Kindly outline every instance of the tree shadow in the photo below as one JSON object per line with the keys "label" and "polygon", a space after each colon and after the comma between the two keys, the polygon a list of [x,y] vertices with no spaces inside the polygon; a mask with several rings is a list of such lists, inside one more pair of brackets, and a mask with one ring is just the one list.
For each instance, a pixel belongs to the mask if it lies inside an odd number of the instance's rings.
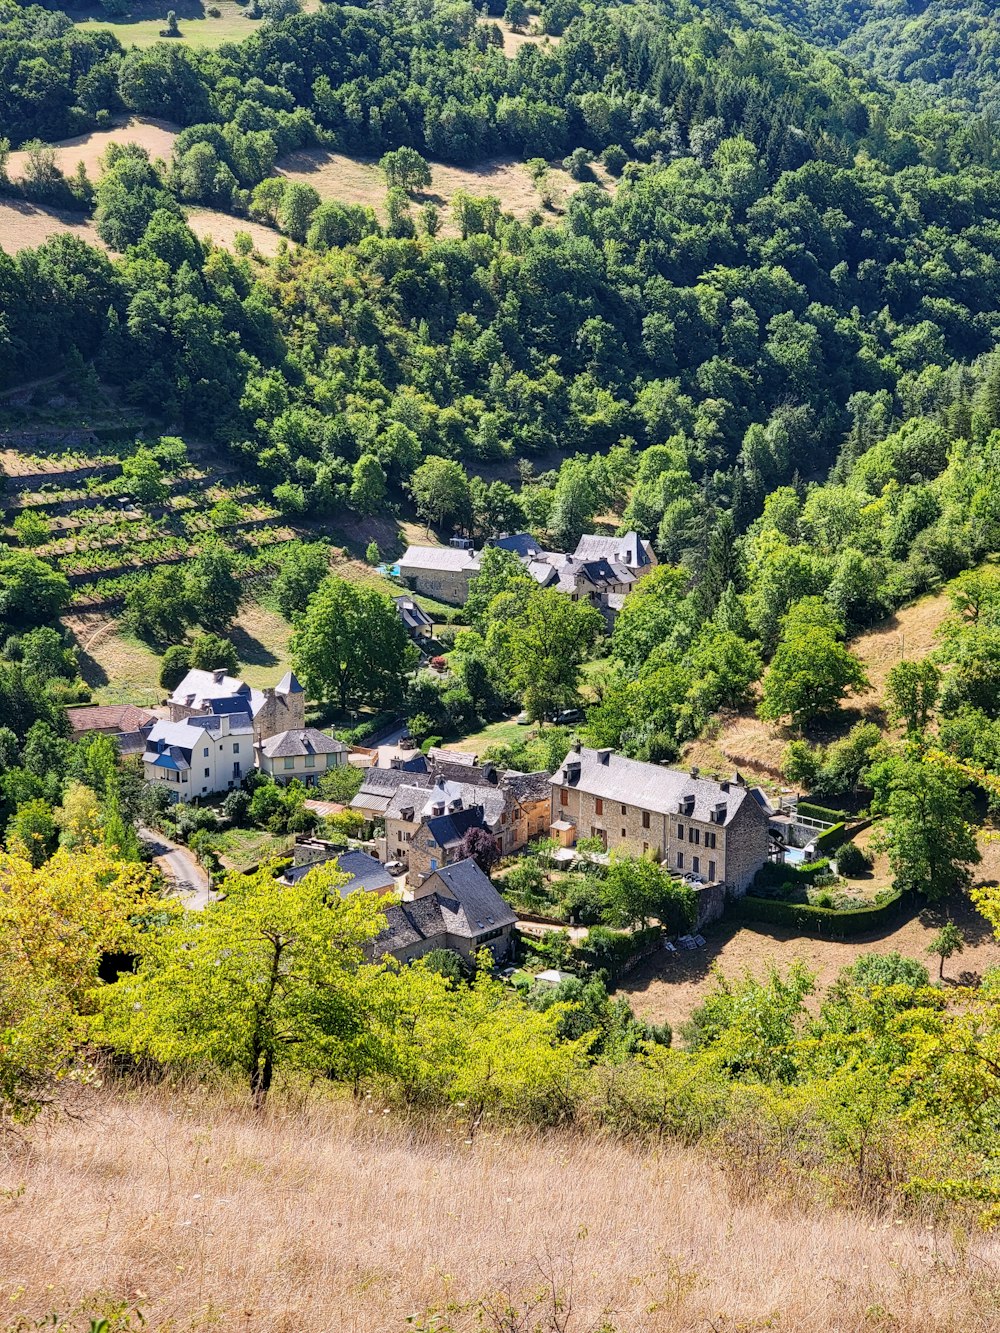
{"label": "tree shadow", "polygon": [[78,648],[77,655],[79,673],[84,682],[92,689],[103,687],[110,683],[110,679],[104,667],[93,657],[88,653]]}
{"label": "tree shadow", "polygon": [[281,660],[276,654],[258,639],[253,636],[242,626],[234,624],[227,636],[235,646],[240,661],[246,665],[266,667],[277,666]]}

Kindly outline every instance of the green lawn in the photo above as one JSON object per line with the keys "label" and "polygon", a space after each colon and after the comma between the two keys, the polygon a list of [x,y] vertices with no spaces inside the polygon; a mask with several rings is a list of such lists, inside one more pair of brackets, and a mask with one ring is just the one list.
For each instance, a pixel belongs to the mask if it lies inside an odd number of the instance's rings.
{"label": "green lawn", "polygon": [[[222,11],[220,17],[179,18],[180,40],[193,48],[214,49],[226,42],[241,41],[257,28],[259,21],[250,20],[238,5],[221,0],[215,6]],[[161,38],[160,34],[165,25],[165,17],[169,4],[164,3],[162,16],[153,18],[93,19],[85,20],[75,25],[84,31],[106,30],[114,33],[124,47],[148,48],[160,40],[178,40]]]}
{"label": "green lawn", "polygon": [[458,741],[448,740],[444,742],[447,748],[481,754],[488,747],[494,745],[511,745],[529,738],[537,729],[532,726],[522,726],[510,720],[505,720],[489,724],[480,730]]}

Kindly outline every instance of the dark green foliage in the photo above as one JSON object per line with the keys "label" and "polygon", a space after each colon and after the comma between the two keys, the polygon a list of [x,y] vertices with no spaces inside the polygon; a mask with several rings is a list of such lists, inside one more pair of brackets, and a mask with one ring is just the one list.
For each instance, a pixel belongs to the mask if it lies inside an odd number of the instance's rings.
{"label": "dark green foliage", "polygon": [[804,903],[783,901],[772,898],[761,898],[751,895],[735,900],[733,907],[734,914],[740,919],[784,926],[823,938],[846,939],[876,930],[895,922],[910,900],[904,892],[897,892],[886,901],[872,908],[837,910]]}
{"label": "dark green foliage", "polygon": [[865,851],[852,842],[846,842],[838,849],[836,857],[838,871],[843,875],[849,878],[857,878],[871,871],[874,860],[871,854]]}

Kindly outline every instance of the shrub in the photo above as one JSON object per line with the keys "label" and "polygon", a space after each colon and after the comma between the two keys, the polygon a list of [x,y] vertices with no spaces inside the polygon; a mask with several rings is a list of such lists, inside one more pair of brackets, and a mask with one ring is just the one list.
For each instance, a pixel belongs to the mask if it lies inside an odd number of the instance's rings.
{"label": "shrub", "polygon": [[839,850],[837,856],[838,872],[850,878],[857,878],[870,871],[874,863],[874,858],[871,853],[863,850],[852,842],[846,842]]}
{"label": "shrub", "polygon": [[881,903],[874,907],[838,910],[806,903],[793,903],[751,895],[735,900],[732,913],[739,919],[780,925],[825,938],[844,939],[875,930],[895,919],[898,914],[912,899],[904,893],[894,891]]}

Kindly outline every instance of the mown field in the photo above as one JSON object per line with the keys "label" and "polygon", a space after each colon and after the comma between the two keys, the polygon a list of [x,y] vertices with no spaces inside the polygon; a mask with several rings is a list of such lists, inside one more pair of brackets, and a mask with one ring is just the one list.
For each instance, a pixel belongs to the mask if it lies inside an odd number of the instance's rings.
{"label": "mown field", "polygon": [[[173,7],[178,17],[180,37],[170,40],[182,42],[196,49],[213,49],[227,42],[239,42],[255,30],[260,21],[249,18],[245,9],[231,0],[215,0],[210,4],[180,0],[168,6],[136,0],[130,7],[130,12],[122,18],[110,18],[102,8],[95,6],[93,12],[76,25],[84,31],[104,30],[113,32],[123,46],[144,49],[162,40],[166,11]],[[218,14],[208,14],[208,8],[217,10]]]}

